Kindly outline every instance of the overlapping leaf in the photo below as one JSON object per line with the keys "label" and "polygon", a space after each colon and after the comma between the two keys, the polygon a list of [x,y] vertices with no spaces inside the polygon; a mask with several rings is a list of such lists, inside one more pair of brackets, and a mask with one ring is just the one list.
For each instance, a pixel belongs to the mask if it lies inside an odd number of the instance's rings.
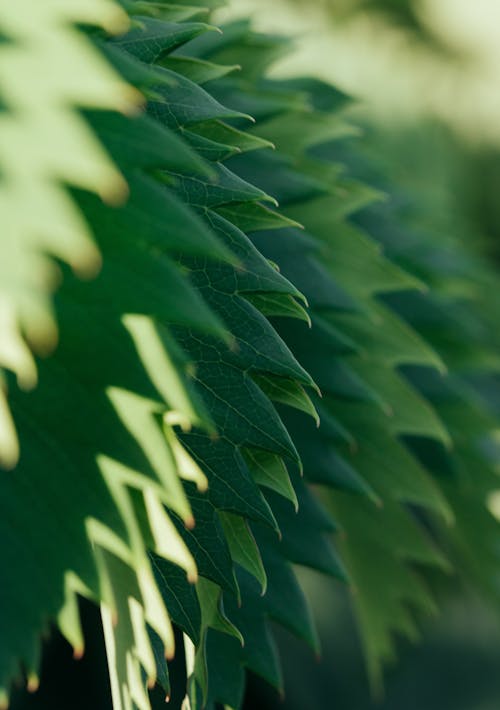
{"label": "overlapping leaf", "polygon": [[[99,269],[101,258],[91,232],[65,189],[67,184],[93,191],[110,203],[124,200],[126,184],[79,111],[85,107],[129,112],[136,111],[142,97],[135,89],[124,82],[100,56],[90,37],[77,29],[76,23],[84,23],[113,32],[123,32],[129,22],[127,15],[116,3],[106,0],[66,4],[57,0],[42,3],[23,0],[17,3],[5,3],[0,11],[1,52],[0,57],[1,128],[0,161],[0,206],[4,234],[0,246],[0,366],[15,372],[20,387],[29,388],[36,384],[37,374],[32,352],[45,353],[52,349],[57,339],[57,326],[52,312],[51,295],[61,277],[53,258],[66,262],[81,276],[93,276]],[[14,466],[18,456],[18,445],[5,400],[6,383],[2,375],[2,435],[0,445],[0,459],[4,465]]]}

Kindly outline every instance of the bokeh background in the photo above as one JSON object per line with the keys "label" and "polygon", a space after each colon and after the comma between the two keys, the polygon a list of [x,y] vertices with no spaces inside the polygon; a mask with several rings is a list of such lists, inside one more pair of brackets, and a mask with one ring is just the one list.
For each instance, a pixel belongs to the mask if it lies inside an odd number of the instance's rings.
{"label": "bokeh background", "polygon": [[[494,302],[500,295],[500,1],[492,0],[234,0],[224,13],[227,18],[251,15],[258,29],[294,35],[295,51],[277,62],[273,71],[278,75],[309,74],[332,82],[356,100],[348,111],[354,122],[362,128],[357,145],[383,169],[397,194],[406,194],[415,204],[405,204],[402,209],[419,215],[419,226],[449,245],[451,259],[456,241],[466,241],[492,268],[491,297]],[[493,710],[500,708],[500,628],[498,612],[463,588],[457,578],[449,579],[442,596],[442,616],[423,623],[421,641],[414,646],[400,639],[398,662],[385,671],[384,693],[375,698],[364,672],[363,655],[348,595],[335,584],[310,574],[305,581],[317,615],[323,650],[319,661],[290,637],[280,634],[287,694],[283,702],[255,678],[250,685],[246,708],[367,710]]]}
{"label": "bokeh background", "polygon": [[[331,81],[355,99],[347,114],[362,130],[357,140],[369,152],[375,150],[390,182],[414,198],[414,207],[428,227],[444,241],[467,240],[500,274],[500,0],[232,0],[228,8],[220,11],[219,20],[251,15],[258,29],[294,35],[296,51],[278,61],[273,71],[280,75],[309,74]],[[374,698],[366,679],[361,648],[347,592],[336,583],[308,574],[303,579],[317,617],[323,649],[321,660],[284,633],[279,633],[287,691],[283,700],[256,678],[250,680],[245,709],[330,710],[498,710],[500,706],[500,616],[483,601],[475,598],[454,579],[448,580],[442,616],[423,623],[421,643],[412,645],[400,640],[398,663],[386,670],[384,694]],[[21,690],[14,697],[13,710],[63,708],[109,710],[104,652],[95,611],[85,604],[89,649],[83,662],[74,663],[63,639],[56,636],[47,647],[40,694],[31,697]],[[491,283],[491,299],[500,298],[500,276]]]}

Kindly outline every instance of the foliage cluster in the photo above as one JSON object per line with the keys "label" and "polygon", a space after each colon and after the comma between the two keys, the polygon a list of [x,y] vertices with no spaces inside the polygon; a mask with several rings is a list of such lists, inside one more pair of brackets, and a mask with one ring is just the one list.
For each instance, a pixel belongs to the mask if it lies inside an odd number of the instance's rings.
{"label": "foliage cluster", "polygon": [[168,659],[174,657],[174,626],[182,631],[187,678],[186,708],[241,707],[247,669],[283,688],[271,624],[278,622],[318,651],[317,633],[293,566],[307,566],[351,584],[373,684],[380,682],[380,665],[394,656],[394,633],[416,637],[418,616],[436,611],[435,590],[443,573],[458,570],[479,589],[497,600],[498,524],[485,503],[496,485],[495,418],[488,405],[499,364],[491,277],[485,265],[458,240],[420,222],[418,193],[384,202],[386,167],[351,144],[352,129],[343,114],[348,99],[333,87],[311,79],[270,80],[266,70],[289,46],[282,37],[254,33],[246,20],[232,23],[221,32],[208,21],[206,10],[178,1],[126,0],[119,6],[106,0],[23,2],[1,7],[0,84],[0,201],[7,225],[0,246],[0,363],[2,370],[0,448],[0,564],[8,579],[0,588],[0,702],[6,705],[11,681],[22,671],[30,688],[37,686],[40,640],[54,619],[78,656],[84,652],[77,597],[82,595],[100,603],[115,709],[150,708],[147,687],[159,682],[170,694]]}

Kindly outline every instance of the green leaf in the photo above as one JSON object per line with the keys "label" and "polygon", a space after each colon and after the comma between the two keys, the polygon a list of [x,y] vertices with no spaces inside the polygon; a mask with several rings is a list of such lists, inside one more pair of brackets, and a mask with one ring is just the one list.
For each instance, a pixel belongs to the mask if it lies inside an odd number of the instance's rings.
{"label": "green leaf", "polygon": [[187,22],[178,23],[161,21],[150,18],[135,16],[134,21],[136,26],[124,35],[114,40],[113,44],[119,48],[131,54],[141,61],[150,64],[154,63],[162,57],[200,34],[217,28],[201,23]]}
{"label": "green leaf", "polygon": [[292,297],[288,294],[262,293],[246,295],[247,300],[255,306],[260,312],[269,317],[285,317],[299,319],[305,321],[310,327],[311,323],[307,310]]}
{"label": "green leaf", "polygon": [[[90,232],[63,185],[70,184],[94,191],[108,202],[124,200],[126,192],[125,182],[87,122],[78,112],[79,107],[126,111],[135,110],[140,100],[139,94],[125,83],[100,56],[90,37],[75,34],[71,23],[88,22],[109,32],[124,32],[129,24],[126,14],[114,3],[104,0],[100,5],[73,4],[72,8],[57,6],[38,10],[25,2],[15,7],[3,7],[0,13],[3,39],[0,56],[3,69],[0,85],[2,96],[2,139],[0,147],[0,170],[2,177],[0,200],[5,236],[0,242],[0,299],[2,303],[0,365],[14,372],[21,387],[35,387],[37,376],[32,351],[47,354],[57,341],[57,327],[51,304],[51,295],[58,282],[59,273],[53,258],[66,262],[81,276],[94,276],[100,268],[101,257]],[[0,459],[4,466],[11,467],[17,462],[18,450],[14,429],[4,403],[5,431]],[[72,69],[75,65],[83,67],[76,85]],[[40,80],[33,86],[33,66],[40,72]]]}
{"label": "green leaf", "polygon": [[292,379],[288,379],[281,377],[271,377],[267,375],[254,375],[254,379],[262,390],[266,393],[271,400],[279,403],[284,404],[304,412],[309,415],[315,420],[316,424],[319,428],[320,423],[319,416],[311,400],[301,385]]}
{"label": "green leaf", "polygon": [[217,213],[232,223],[242,231],[247,232],[252,232],[264,230],[272,230],[290,226],[300,226],[298,223],[285,217],[285,216],[259,203],[234,203],[229,205],[218,207]]}
{"label": "green leaf", "polygon": [[[176,625],[189,635],[195,645],[199,642],[201,619],[201,612],[194,585],[187,580],[185,573],[177,566],[159,557],[154,554],[152,561],[156,582],[166,603],[169,614]],[[164,662],[164,651],[160,654]],[[162,682],[163,689],[168,690]],[[157,663],[157,668],[163,665]],[[163,667],[167,668],[166,662]]]}
{"label": "green leaf", "polygon": [[174,519],[178,532],[197,561],[198,570],[200,575],[216,584],[220,587],[236,594],[237,590],[236,581],[234,577],[232,562],[227,540],[216,510],[212,503],[203,495],[190,491],[189,498],[196,524],[192,529],[186,528],[182,522]]}
{"label": "green leaf", "polygon": [[190,129],[197,134],[213,141],[230,146],[234,149],[234,153],[243,153],[268,147],[273,148],[273,144],[257,135],[242,131],[222,121],[211,121],[197,124]]}
{"label": "green leaf", "polygon": [[162,77],[169,80],[169,85],[160,84],[154,86],[159,98],[148,103],[148,113],[162,124],[174,128],[194,124],[213,119],[236,118],[249,118],[248,114],[243,113],[235,109],[226,108],[202,88],[193,82],[179,74],[164,68],[159,68],[155,71]]}
{"label": "green leaf", "polygon": [[286,467],[282,460],[279,456],[264,451],[252,450],[246,450],[245,456],[254,480],[260,485],[270,489],[281,495],[291,502],[296,510],[298,507],[298,500]]}
{"label": "green leaf", "polygon": [[209,177],[213,175],[211,168],[172,131],[158,124],[143,114],[126,119],[122,116],[115,113],[101,111],[87,114],[89,120],[100,139],[105,143],[114,160],[119,164],[128,168],[166,168],[173,171],[199,174]]}
{"label": "green leaf", "polygon": [[222,165],[215,164],[213,168],[213,175],[211,179],[207,180],[200,177],[186,177],[173,173],[176,178],[178,192],[188,204],[199,207],[212,209],[228,203],[241,202],[256,202],[261,200],[270,202],[274,202],[273,198],[268,196],[264,192],[236,176]]}
{"label": "green leaf", "polygon": [[223,513],[220,517],[233,560],[243,567],[246,571],[254,576],[259,583],[264,595],[267,585],[267,579],[263,563],[256,542],[248,525],[242,517],[229,513]]}
{"label": "green leaf", "polygon": [[196,83],[202,85],[208,82],[222,77],[240,68],[238,65],[226,66],[194,58],[178,56],[168,56],[161,61],[161,66],[181,74]]}

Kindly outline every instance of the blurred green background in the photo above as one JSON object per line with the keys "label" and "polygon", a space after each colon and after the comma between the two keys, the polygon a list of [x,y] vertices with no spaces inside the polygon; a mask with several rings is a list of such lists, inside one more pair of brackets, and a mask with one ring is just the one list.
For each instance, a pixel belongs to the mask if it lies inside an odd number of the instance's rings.
{"label": "blurred green background", "polygon": [[500,93],[498,89],[498,69],[500,62],[500,3],[495,0],[274,0],[232,0],[222,16],[250,15],[259,29],[285,32],[296,36],[296,51],[275,69],[280,73],[311,73],[331,81],[366,103],[369,113],[387,124],[413,120],[418,117],[432,116],[443,121],[473,143],[500,145]]}
{"label": "blurred green background", "polygon": [[[226,17],[251,14],[259,30],[293,33],[297,50],[274,66],[277,75],[309,74],[331,81],[357,100],[348,113],[363,129],[357,141],[361,154],[376,162],[393,188],[388,209],[395,208],[395,214],[418,214],[419,228],[436,235],[451,254],[460,241],[490,265],[491,282],[478,285],[479,290],[490,289],[492,304],[498,301],[500,270],[500,1],[490,0],[233,0]],[[413,646],[400,640],[398,662],[385,673],[385,697],[373,698],[364,673],[362,653],[347,594],[334,584],[309,576],[306,584],[316,610],[323,649],[320,663],[290,637],[280,634],[287,696],[283,703],[256,679],[251,680],[247,708],[366,710],[498,710],[500,706],[500,616],[481,600],[471,598],[458,579],[450,579],[441,617],[423,623],[421,644]],[[364,178],[377,185],[377,175],[363,174]],[[498,323],[492,319],[492,328],[498,336]],[[339,145],[339,160],[346,158]]]}
{"label": "blurred green background", "polygon": [[363,672],[363,657],[347,598],[331,586],[313,583],[316,608],[324,610],[318,620],[323,650],[322,658],[318,661],[290,636],[279,635],[283,655],[286,696],[284,703],[257,679],[251,679],[246,710],[261,707],[271,710],[282,708],[286,710],[376,710],[497,710],[500,705],[500,630],[497,617],[476,600],[466,597],[457,597],[446,605],[441,616],[424,624],[422,642],[414,646],[400,642],[398,663],[387,670],[384,696],[374,700]]}

